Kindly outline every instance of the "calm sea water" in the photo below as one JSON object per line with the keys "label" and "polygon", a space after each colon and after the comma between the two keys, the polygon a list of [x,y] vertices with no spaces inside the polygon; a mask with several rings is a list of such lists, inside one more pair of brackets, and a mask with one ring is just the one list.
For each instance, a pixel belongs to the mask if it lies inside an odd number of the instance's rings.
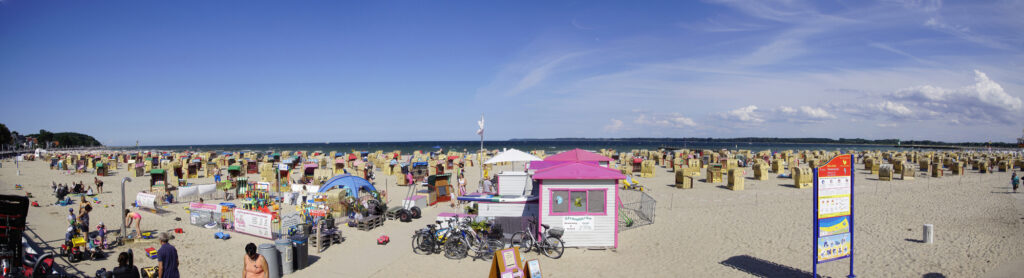
{"label": "calm sea water", "polygon": [[[744,143],[684,142],[665,140],[546,140],[544,141],[484,141],[484,149],[495,149],[514,148],[526,151],[533,150],[545,150],[548,154],[576,148],[588,150],[613,149],[620,151],[628,151],[634,149],[656,149],[666,147],[696,149],[746,149],[756,151],[769,149],[774,151],[779,150],[893,150],[893,146],[866,145],[826,144],[768,143]],[[140,150],[194,151],[269,151],[295,150],[328,152],[333,151],[343,152],[382,150],[386,152],[397,150],[407,153],[417,150],[426,151],[434,151],[438,149],[474,152],[480,149],[480,141],[420,141],[416,142],[363,142],[341,143],[303,143],[269,144],[205,145],[153,146],[140,146]]]}

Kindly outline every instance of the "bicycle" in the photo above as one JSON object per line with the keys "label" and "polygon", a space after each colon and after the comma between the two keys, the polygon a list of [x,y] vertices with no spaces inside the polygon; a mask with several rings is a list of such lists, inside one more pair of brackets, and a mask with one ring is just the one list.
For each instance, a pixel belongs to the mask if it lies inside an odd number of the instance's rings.
{"label": "bicycle", "polygon": [[437,225],[441,225],[442,221],[435,221],[436,224],[428,224],[427,227],[416,231],[412,237],[412,248],[414,253],[422,255],[436,253],[440,253],[444,250],[442,248],[447,238],[450,229],[437,229]]}
{"label": "bicycle", "polygon": [[[551,258],[556,259],[561,257],[564,251],[564,244],[560,238],[564,235],[564,230],[560,228],[550,228],[550,226],[543,224],[539,225],[546,231],[544,233],[534,232],[532,227],[536,227],[537,221],[533,219],[528,220],[530,224],[525,231],[516,232],[511,238],[510,242],[512,247],[518,247],[522,253],[526,253],[536,248],[537,251]],[[539,242],[534,234],[540,235]]]}
{"label": "bicycle", "polygon": [[504,242],[499,239],[494,239],[490,238],[485,234],[479,233],[470,227],[470,218],[465,218],[465,221],[461,222],[452,230],[453,238],[446,242],[446,257],[453,259],[461,259],[468,256],[468,251],[473,251],[473,256],[474,260],[478,259],[489,260],[494,252],[504,247]]}

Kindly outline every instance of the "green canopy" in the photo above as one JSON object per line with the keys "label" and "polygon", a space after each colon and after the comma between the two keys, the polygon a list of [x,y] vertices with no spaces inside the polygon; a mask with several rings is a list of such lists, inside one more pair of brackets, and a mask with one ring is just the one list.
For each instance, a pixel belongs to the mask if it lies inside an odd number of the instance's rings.
{"label": "green canopy", "polygon": [[96,163],[95,167],[102,167],[105,165],[101,162],[97,162],[99,163]]}
{"label": "green canopy", "polygon": [[241,166],[239,165],[232,165],[228,167],[229,172],[230,171],[232,170],[236,171],[240,171],[241,170]]}
{"label": "green canopy", "polygon": [[163,169],[152,169],[150,172],[150,174],[165,174],[165,170]]}

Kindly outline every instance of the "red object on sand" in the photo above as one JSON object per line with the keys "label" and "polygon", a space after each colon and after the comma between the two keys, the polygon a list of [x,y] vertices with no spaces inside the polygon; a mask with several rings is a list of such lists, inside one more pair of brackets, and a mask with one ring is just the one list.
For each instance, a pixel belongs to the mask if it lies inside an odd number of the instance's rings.
{"label": "red object on sand", "polygon": [[174,232],[179,234],[183,233],[183,229],[181,228],[176,228],[175,227]]}
{"label": "red object on sand", "polygon": [[386,245],[390,241],[388,236],[384,235],[381,235],[377,240],[377,244],[380,245]]}

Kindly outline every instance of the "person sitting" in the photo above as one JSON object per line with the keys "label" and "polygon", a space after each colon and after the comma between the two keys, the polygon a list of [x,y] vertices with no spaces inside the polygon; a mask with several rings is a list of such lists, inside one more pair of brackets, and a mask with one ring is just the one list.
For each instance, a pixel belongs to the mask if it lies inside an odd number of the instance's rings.
{"label": "person sitting", "polygon": [[113,268],[113,278],[137,278],[141,277],[139,270],[136,266],[133,265],[132,255],[127,252],[121,252],[118,256],[118,267]]}
{"label": "person sitting", "polygon": [[92,186],[89,186],[86,192],[86,195],[93,196],[91,195],[95,195],[95,191],[93,190]]}

